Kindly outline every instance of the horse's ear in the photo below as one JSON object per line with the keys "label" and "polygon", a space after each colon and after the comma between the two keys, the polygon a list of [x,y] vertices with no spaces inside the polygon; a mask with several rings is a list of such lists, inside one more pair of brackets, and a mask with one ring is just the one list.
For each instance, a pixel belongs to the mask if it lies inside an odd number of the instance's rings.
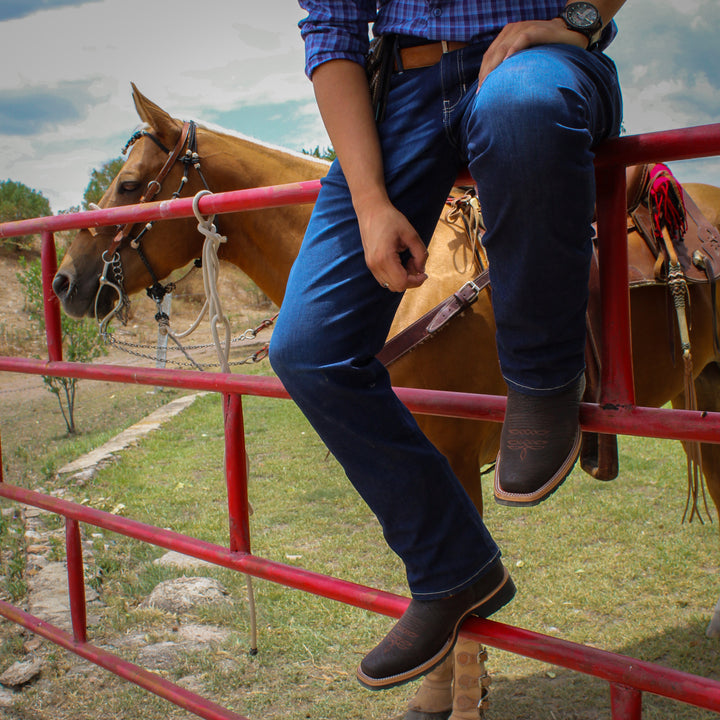
{"label": "horse's ear", "polygon": [[136,109],[141,120],[151,126],[160,138],[166,140],[171,144],[175,141],[175,138],[181,127],[182,123],[174,119],[164,110],[144,96],[132,82],[133,98]]}

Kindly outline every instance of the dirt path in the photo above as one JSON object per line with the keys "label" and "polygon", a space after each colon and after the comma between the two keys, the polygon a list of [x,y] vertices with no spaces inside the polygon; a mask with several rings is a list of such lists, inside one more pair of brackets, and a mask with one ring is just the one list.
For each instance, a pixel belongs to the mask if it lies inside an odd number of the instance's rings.
{"label": "dirt path", "polygon": [[[56,397],[48,390],[40,376],[0,371],[0,439],[6,481],[16,480],[28,473],[28,467],[43,465],[37,449],[44,446],[47,450],[66,439],[66,429]],[[118,432],[179,395],[190,393],[170,389],[161,391],[150,386],[80,380],[77,385],[76,422],[79,434],[101,427]],[[44,338],[38,335],[38,328],[25,311],[22,287],[16,276],[20,267],[16,256],[0,250],[0,355],[43,358],[47,356]],[[118,339],[131,345],[126,351],[110,346],[108,354],[97,359],[102,364],[155,367],[155,349],[158,335],[154,305],[143,293],[133,298],[131,316],[126,326],[119,326],[112,331]],[[251,282],[236,268],[223,263],[219,283],[220,296],[230,320],[233,335],[238,336],[275,312]],[[171,313],[173,329],[179,332],[189,327],[201,309],[204,296],[201,273],[197,271],[179,285],[173,297]],[[203,321],[188,343],[205,348],[191,351],[193,359],[214,369],[216,357],[207,321]],[[232,361],[244,359],[259,346],[257,342],[233,348]],[[191,367],[179,352],[168,352],[169,367],[177,367],[179,361],[186,367]],[[268,341],[270,335],[263,333],[262,342]]]}

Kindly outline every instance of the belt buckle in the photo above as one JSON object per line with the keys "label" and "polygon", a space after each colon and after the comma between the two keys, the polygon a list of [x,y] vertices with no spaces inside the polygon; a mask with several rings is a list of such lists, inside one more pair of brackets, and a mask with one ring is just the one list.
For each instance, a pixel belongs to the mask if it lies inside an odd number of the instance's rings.
{"label": "belt buckle", "polygon": [[442,53],[445,54],[449,52],[449,45],[448,41],[444,40],[441,40],[440,42],[442,50]]}
{"label": "belt buckle", "polygon": [[473,280],[471,280],[466,282],[456,294],[463,301],[469,304],[474,302],[480,294],[481,290]]}

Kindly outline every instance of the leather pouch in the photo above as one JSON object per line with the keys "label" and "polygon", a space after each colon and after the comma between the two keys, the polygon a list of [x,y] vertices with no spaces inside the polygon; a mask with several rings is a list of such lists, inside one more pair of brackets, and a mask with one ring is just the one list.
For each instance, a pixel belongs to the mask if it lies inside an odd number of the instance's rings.
{"label": "leather pouch", "polygon": [[366,57],[366,70],[376,122],[381,122],[384,118],[387,98],[390,87],[390,80],[394,69],[397,44],[397,35],[383,35],[373,39],[370,44],[369,52]]}

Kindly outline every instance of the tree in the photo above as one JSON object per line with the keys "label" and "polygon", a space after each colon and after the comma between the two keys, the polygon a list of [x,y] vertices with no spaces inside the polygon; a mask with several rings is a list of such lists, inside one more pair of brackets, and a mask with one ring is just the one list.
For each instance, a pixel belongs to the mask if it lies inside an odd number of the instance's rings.
{"label": "tree", "polygon": [[309,150],[305,149],[302,150],[303,154],[309,155],[313,157],[325,160],[332,161],[336,159],[336,154],[333,148],[329,147],[321,150],[319,146],[316,146],[313,150]]}
{"label": "tree", "polygon": [[90,180],[85,190],[83,198],[83,209],[88,210],[91,204],[97,204],[100,200],[116,175],[117,175],[126,160],[121,156],[118,157],[105,163],[100,169],[93,169]]}
{"label": "tree", "polygon": [[[61,317],[61,329],[64,359],[73,362],[88,362],[102,355],[106,355],[107,351],[95,326],[88,318],[74,319],[64,314]],[[45,333],[45,320],[43,306],[41,264],[38,258],[28,263],[23,256],[18,259],[22,270],[16,274],[22,286],[26,309],[31,319],[36,322],[39,332]],[[66,426],[68,435],[76,434],[75,415],[75,404],[77,385],[77,378],[43,376],[43,380],[48,390],[56,395]]]}
{"label": "tree", "polygon": [[[50,202],[41,194],[21,183],[10,180],[0,181],[0,223],[46,216],[51,214]],[[32,239],[32,234],[19,237],[0,239],[3,244],[20,248],[28,248]]]}

